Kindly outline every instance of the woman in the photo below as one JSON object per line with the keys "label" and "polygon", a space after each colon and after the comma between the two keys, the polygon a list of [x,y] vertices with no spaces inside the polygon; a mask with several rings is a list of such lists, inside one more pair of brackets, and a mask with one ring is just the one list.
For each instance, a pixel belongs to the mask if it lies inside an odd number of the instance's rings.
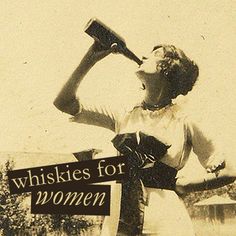
{"label": "woman", "polygon": [[[82,80],[93,65],[112,52],[116,52],[116,45],[108,49],[104,49],[99,43],[95,42],[88,51],[77,68],[64,86],[54,102],[55,106],[62,111],[74,116],[72,121],[93,125],[97,125],[114,131],[116,135],[112,141],[114,145],[119,152],[128,156],[130,168],[129,179],[122,183],[122,192],[119,184],[114,185],[112,189],[111,215],[105,218],[101,235],[194,235],[190,219],[183,205],[176,192],[180,194],[190,191],[209,189],[219,187],[234,181],[235,172],[228,174],[223,156],[216,155],[211,141],[185,116],[181,113],[176,105],[172,104],[172,100],[181,94],[185,95],[191,90],[198,77],[198,66],[192,61],[180,50],[171,45],[160,45],[155,47],[147,58],[143,58],[143,63],[138,69],[136,73],[145,90],[145,96],[142,103],[122,117],[105,108],[94,108],[82,105],[76,95],[77,90]],[[198,157],[202,165],[208,170],[208,174],[197,179],[176,178],[177,171],[184,167],[192,149]]]}

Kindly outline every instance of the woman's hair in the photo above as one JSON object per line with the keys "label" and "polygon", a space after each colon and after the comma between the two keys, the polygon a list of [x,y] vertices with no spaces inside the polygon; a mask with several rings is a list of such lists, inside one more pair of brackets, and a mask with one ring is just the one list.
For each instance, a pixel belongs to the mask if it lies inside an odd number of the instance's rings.
{"label": "woman's hair", "polygon": [[172,99],[176,98],[179,94],[185,95],[190,91],[191,91],[198,77],[199,73],[199,69],[197,65],[185,55],[183,51],[179,49],[172,45],[158,45],[153,48],[153,51],[159,48],[163,48],[164,54],[164,59],[160,61],[160,62],[157,66],[161,67],[161,72],[164,77],[167,78],[171,85],[172,93]]}

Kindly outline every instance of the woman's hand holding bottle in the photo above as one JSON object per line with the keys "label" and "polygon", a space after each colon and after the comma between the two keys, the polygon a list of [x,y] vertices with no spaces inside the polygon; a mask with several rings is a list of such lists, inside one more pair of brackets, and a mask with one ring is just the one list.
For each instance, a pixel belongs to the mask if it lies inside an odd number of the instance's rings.
{"label": "woman's hand holding bottle", "polygon": [[95,63],[99,61],[107,56],[112,53],[118,53],[117,45],[116,43],[112,44],[110,48],[105,47],[101,44],[95,40],[91,47],[89,48],[88,53],[90,60],[94,61]]}

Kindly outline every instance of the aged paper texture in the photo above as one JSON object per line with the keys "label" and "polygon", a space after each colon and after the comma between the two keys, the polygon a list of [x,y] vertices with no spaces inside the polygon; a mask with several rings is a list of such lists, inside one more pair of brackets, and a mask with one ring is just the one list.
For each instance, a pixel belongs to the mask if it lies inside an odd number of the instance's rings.
{"label": "aged paper texture", "polygon": [[[76,161],[72,153],[93,148],[102,150],[98,157],[113,156],[117,153],[110,140],[115,136],[111,131],[99,127],[69,122],[71,116],[56,109],[53,102],[58,93],[79,63],[93,42],[92,38],[84,33],[84,27],[91,17],[96,17],[120,34],[125,40],[128,47],[140,57],[148,55],[156,44],[172,44],[181,49],[198,64],[200,73],[198,80],[192,91],[185,96],[180,96],[174,101],[179,105],[198,122],[201,128],[220,150],[229,158],[232,165],[236,165],[235,154],[236,86],[234,79],[236,75],[235,57],[236,51],[236,0],[191,1],[135,0],[116,1],[112,0],[71,0],[31,1],[27,0],[17,1],[12,0],[0,2],[0,27],[1,31],[0,44],[0,75],[1,79],[0,94],[0,117],[1,121],[0,152],[1,174],[6,175],[6,160],[13,160],[15,169]],[[134,72],[138,68],[135,63],[119,54],[112,54],[94,66],[84,80],[79,89],[81,100],[91,104],[111,107],[118,111],[122,108],[129,110],[142,100],[143,92],[141,85]],[[99,235],[103,217],[92,218],[72,217],[53,218],[31,215],[28,211],[26,219],[22,215],[23,210],[9,212],[9,201],[16,201],[15,208],[20,209],[17,199],[9,200],[5,192],[0,189],[0,235],[17,235],[21,228],[33,235],[38,235],[43,232],[47,235],[54,235],[59,232],[63,235],[89,235],[86,230],[75,230],[74,228],[97,225],[96,231],[91,231],[90,235]],[[220,211],[224,218],[217,217],[212,221],[210,214],[217,214],[209,206],[197,207],[192,205],[201,200],[217,195],[227,199],[236,200],[235,185],[207,194],[198,193],[189,197],[186,204],[193,222],[196,235],[235,235],[236,211],[235,204],[223,204]],[[200,176],[205,171],[195,155],[191,154],[188,162],[180,174],[188,176]],[[37,226],[37,221],[43,222],[44,228]],[[25,208],[31,204],[24,201]],[[74,226],[65,228],[66,223]],[[179,215],[174,209],[172,215]],[[1,183],[6,191],[6,183]]]}

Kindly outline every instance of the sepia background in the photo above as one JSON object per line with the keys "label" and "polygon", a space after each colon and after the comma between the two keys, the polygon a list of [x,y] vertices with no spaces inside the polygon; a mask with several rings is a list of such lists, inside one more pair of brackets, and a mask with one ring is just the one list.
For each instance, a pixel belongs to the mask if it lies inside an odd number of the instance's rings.
{"label": "sepia background", "polygon": [[[63,153],[67,154],[90,148],[98,148],[103,150],[102,156],[108,156],[115,153],[110,141],[114,134],[104,129],[69,122],[69,116],[58,111],[52,104],[54,99],[61,88],[78,64],[93,41],[83,30],[90,17],[96,17],[112,28],[126,40],[128,47],[140,57],[149,53],[155,45],[160,43],[173,44],[181,49],[198,64],[200,71],[199,80],[191,93],[186,97],[179,97],[176,101],[192,116],[215,143],[219,150],[223,150],[236,166],[234,156],[236,121],[236,84],[234,80],[236,75],[235,57],[236,49],[236,1],[231,0],[217,1],[182,0],[178,1],[158,0],[128,0],[124,1],[106,0],[64,0],[36,1],[24,0],[20,1],[11,0],[0,2],[0,27],[1,31],[0,42],[0,116],[1,122],[0,145],[0,152]],[[110,55],[94,67],[83,82],[79,91],[82,99],[88,102],[106,105],[116,109],[125,107],[129,109],[141,100],[142,93],[139,82],[134,73],[137,68],[136,64],[120,55]],[[19,155],[15,165],[19,168],[52,163],[56,161],[74,161],[73,157],[68,154],[68,159],[44,158],[27,158],[27,155]],[[199,174],[203,171],[197,161],[196,157],[192,155],[184,174]]]}

